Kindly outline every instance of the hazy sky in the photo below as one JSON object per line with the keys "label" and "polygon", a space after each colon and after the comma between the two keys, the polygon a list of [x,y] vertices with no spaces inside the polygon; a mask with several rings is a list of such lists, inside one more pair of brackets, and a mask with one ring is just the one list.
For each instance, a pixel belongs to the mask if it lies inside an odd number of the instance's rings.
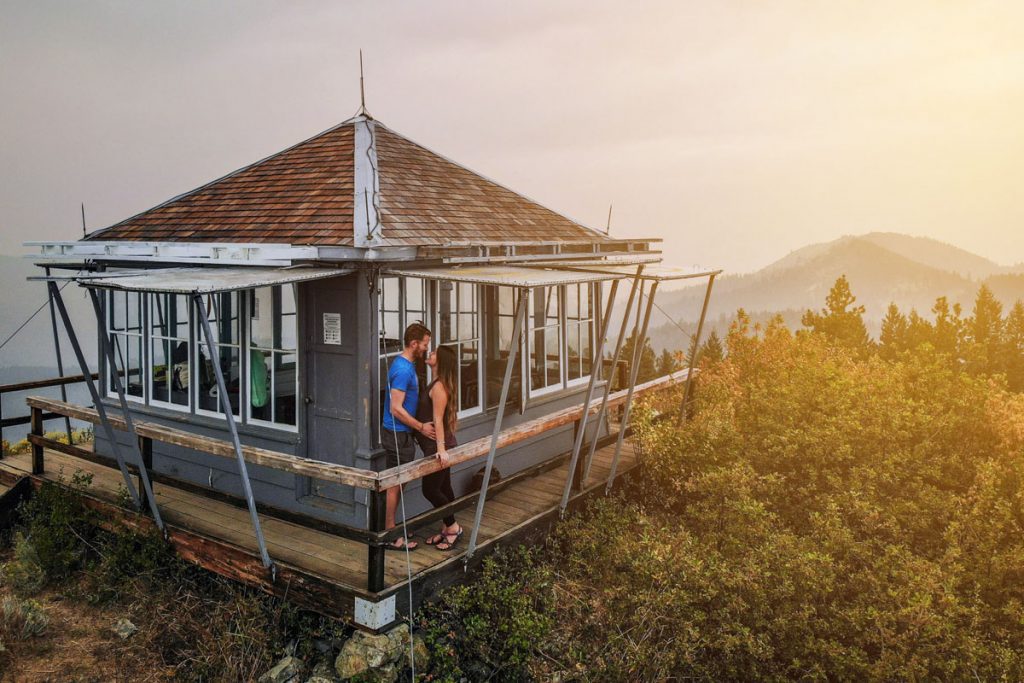
{"label": "hazy sky", "polygon": [[1024,34],[1024,4],[975,2],[514,2],[47,2],[27,0],[0,4],[0,253],[21,253],[26,239],[74,239],[80,235],[79,202],[85,201],[89,229],[102,227],[320,131],[352,115],[358,107],[358,47],[365,49],[368,108],[377,119],[419,142],[587,224],[603,226],[610,201],[614,203],[613,236],[662,236],[671,263],[719,265],[733,272],[758,268],[803,244],[883,229],[939,238],[1006,264],[1024,261]]}

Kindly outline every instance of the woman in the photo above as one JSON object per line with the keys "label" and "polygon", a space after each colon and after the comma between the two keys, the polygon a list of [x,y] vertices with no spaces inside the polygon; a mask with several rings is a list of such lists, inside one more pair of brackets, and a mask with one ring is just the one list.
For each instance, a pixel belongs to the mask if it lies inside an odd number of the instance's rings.
{"label": "woman", "polygon": [[[427,357],[427,365],[432,368],[434,379],[420,395],[416,418],[422,422],[434,422],[436,438],[432,440],[421,434],[416,434],[425,457],[436,456],[445,468],[439,471],[425,476],[422,483],[423,494],[435,508],[448,504],[455,498],[451,483],[449,449],[457,445],[455,434],[457,423],[456,417],[458,401],[457,386],[457,355],[450,346],[440,346]],[[444,518],[441,532],[429,538],[425,542],[441,551],[449,551],[457,544],[463,533],[463,529],[451,514]]]}

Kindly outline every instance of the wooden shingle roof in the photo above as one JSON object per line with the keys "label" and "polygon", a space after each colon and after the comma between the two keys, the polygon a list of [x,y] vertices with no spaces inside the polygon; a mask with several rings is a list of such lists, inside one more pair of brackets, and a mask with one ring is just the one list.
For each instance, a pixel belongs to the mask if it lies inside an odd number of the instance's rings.
{"label": "wooden shingle roof", "polygon": [[318,243],[351,244],[354,189],[353,170],[354,138],[352,125],[341,125],[274,155],[107,228],[91,233],[87,239],[109,241],[127,240],[140,241],[228,242],[302,244]]}
{"label": "wooden shingle roof", "polygon": [[[359,152],[353,119],[285,150],[107,228],[89,234],[88,240],[176,242],[231,242],[353,246],[355,198],[368,190],[361,188],[356,163]],[[433,152],[371,120],[361,119],[362,125],[372,125],[373,171],[376,175],[376,216],[371,220],[383,246],[414,246],[443,245],[455,242],[527,243],[537,241],[604,241],[608,238]]]}

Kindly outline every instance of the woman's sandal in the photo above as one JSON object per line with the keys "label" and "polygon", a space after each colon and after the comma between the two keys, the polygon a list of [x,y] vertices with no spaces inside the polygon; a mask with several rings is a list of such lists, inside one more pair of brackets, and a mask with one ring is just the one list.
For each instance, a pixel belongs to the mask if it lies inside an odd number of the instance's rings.
{"label": "woman's sandal", "polygon": [[[454,534],[448,533],[443,534],[444,538],[445,539],[435,544],[435,547],[438,551],[447,552],[453,549],[458,543],[465,530],[460,526],[460,528],[458,532]],[[443,543],[445,547],[441,547]]]}
{"label": "woman's sandal", "polygon": [[[408,539],[408,538],[399,537],[399,538],[392,542],[385,544],[385,549],[391,551],[404,551],[413,552],[418,548],[419,544],[417,541]],[[403,540],[402,545],[394,545],[399,540]]]}
{"label": "woman's sandal", "polygon": [[430,537],[425,540],[426,545],[432,546],[445,541],[445,533],[438,533]]}

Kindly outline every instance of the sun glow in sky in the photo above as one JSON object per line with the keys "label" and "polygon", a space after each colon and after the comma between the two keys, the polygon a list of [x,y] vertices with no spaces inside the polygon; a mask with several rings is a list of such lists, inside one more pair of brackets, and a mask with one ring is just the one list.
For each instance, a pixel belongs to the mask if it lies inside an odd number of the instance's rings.
{"label": "sun glow in sky", "polygon": [[0,253],[21,253],[26,239],[74,239],[80,235],[79,203],[84,201],[90,229],[102,227],[291,144],[352,115],[358,106],[358,48],[366,55],[368,109],[382,122],[437,151],[587,224],[601,227],[613,202],[613,236],[663,236],[667,262],[715,264],[734,272],[756,269],[805,244],[878,229],[934,237],[1006,264],[1024,261],[1024,40],[1024,5],[1005,3],[618,2],[423,3],[255,2],[93,3],[3,2],[0,30]]}

